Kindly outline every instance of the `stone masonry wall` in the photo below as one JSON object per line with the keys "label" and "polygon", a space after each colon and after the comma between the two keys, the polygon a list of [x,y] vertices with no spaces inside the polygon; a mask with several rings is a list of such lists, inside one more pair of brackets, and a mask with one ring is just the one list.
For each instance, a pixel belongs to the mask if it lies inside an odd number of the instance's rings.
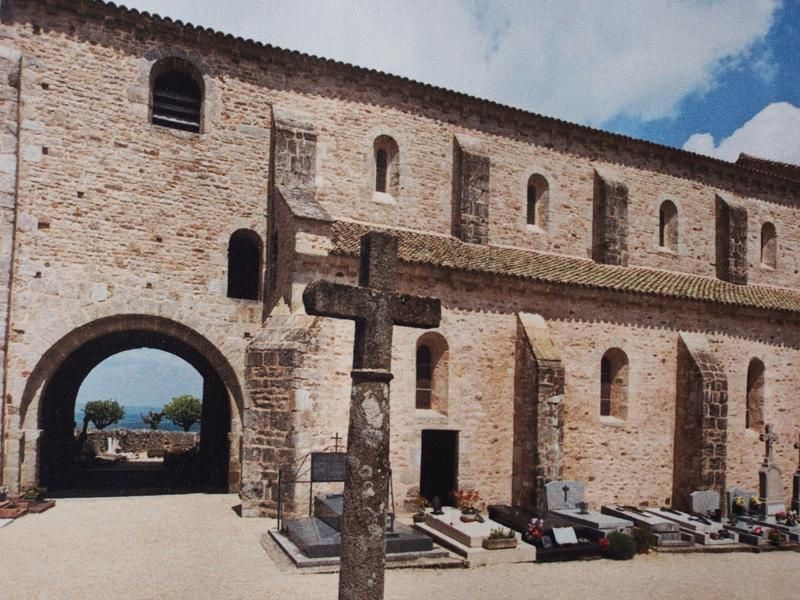
{"label": "stone masonry wall", "polygon": [[563,471],[564,448],[563,443],[564,419],[563,414],[564,368],[555,350],[543,320],[538,316],[518,314],[514,392],[514,453],[513,458],[512,503],[543,516],[546,510],[545,484],[550,481],[560,479]]}
{"label": "stone masonry wall", "polygon": [[[794,362],[800,359],[800,335],[795,323],[779,327],[775,320],[743,310],[737,314],[736,331],[730,331],[730,313],[719,307],[593,291],[568,290],[497,278],[406,266],[401,269],[398,290],[442,298],[442,324],[437,330],[449,345],[449,396],[447,412],[415,409],[415,352],[419,331],[395,327],[391,384],[392,462],[396,498],[403,499],[418,489],[422,429],[442,429],[459,431],[458,486],[477,488],[486,502],[509,502],[512,497],[514,448],[515,365],[518,312],[539,313],[545,321],[564,368],[563,427],[563,477],[585,482],[588,502],[594,507],[610,502],[668,506],[672,502],[679,361],[679,332],[703,331],[710,349],[728,376],[727,483],[755,488],[762,450],[755,432],[747,431],[744,422],[747,365],[753,356],[765,360],[767,385],[766,416],[788,440],[800,424],[796,408]],[[296,416],[304,448],[319,449],[329,445],[333,433],[346,431],[353,329],[350,323],[321,319],[317,354],[305,356],[305,364],[314,359],[317,384]],[[608,348],[620,348],[629,358],[628,414],[625,420],[608,421],[600,418],[600,361]],[[316,265],[305,256],[303,273],[325,272],[328,279],[356,283],[355,261],[332,257]],[[775,456],[786,474],[794,471],[797,456],[790,446],[778,446]]]}
{"label": "stone masonry wall", "polygon": [[490,158],[478,153],[477,149],[471,148],[455,137],[453,151],[453,231],[455,236],[467,243],[487,244],[489,237],[490,172]]}
{"label": "stone masonry wall", "polygon": [[[155,40],[136,31],[119,32],[96,21],[64,21],[38,4],[32,7],[38,25],[0,24],[2,52],[17,51],[22,55],[17,221],[6,384],[9,430],[19,437],[24,430],[26,461],[34,468],[39,425],[38,389],[27,404],[21,404],[29,377],[49,349],[65,335],[96,320],[115,315],[143,314],[167,318],[191,328],[221,351],[241,381],[244,371],[244,349],[261,324],[262,302],[226,298],[227,251],[230,235],[239,228],[251,229],[265,240],[271,121],[270,105],[257,91],[259,86],[242,77],[231,76],[218,62],[202,62],[205,87],[203,133],[193,134],[152,125],[149,121],[149,74],[156,55],[181,55],[203,61],[207,58],[185,39]],[[8,477],[18,477],[10,455],[6,464]],[[7,443],[19,461],[22,443]],[[238,429],[241,415],[234,409],[231,428]],[[10,248],[11,239],[3,235],[0,247]]]}
{"label": "stone masonry wall", "polygon": [[628,188],[623,182],[607,174],[595,170],[595,189],[594,198],[592,258],[597,262],[614,265],[627,266],[628,262]]}
{"label": "stone masonry wall", "polygon": [[717,196],[716,205],[717,209],[716,228],[717,244],[717,276],[721,279],[737,284],[746,285],[748,280],[748,263],[747,259],[748,241],[748,222],[747,209],[742,205]]}
{"label": "stone masonry wall", "polygon": [[87,437],[87,443],[99,454],[107,452],[109,438],[115,438],[122,452],[135,453],[142,453],[151,450],[166,450],[179,453],[194,449],[199,444],[199,434],[194,432],[173,431],[125,430],[108,429],[100,431],[89,431]]}
{"label": "stone masonry wall", "polygon": [[[9,291],[13,250],[16,198],[16,183],[19,122],[18,123],[21,56],[16,50],[0,45],[0,363],[5,365]],[[4,457],[4,437],[6,417],[6,399],[2,393],[5,389],[5,373],[3,368],[0,372],[0,466]],[[2,469],[0,469],[0,481],[2,481]]]}
{"label": "stone masonry wall", "polygon": [[[728,406],[728,390],[727,381],[723,367],[709,349],[705,337],[698,334],[681,334],[679,369],[679,379],[675,428],[675,444],[673,494],[673,505],[683,510],[689,510],[689,495],[696,490],[717,490],[723,498],[726,487]],[[726,506],[723,501],[721,508]]]}
{"label": "stone masonry wall", "polygon": [[[252,404],[245,410],[242,449],[243,476],[241,493],[243,516],[276,516],[280,497],[284,498],[284,515],[293,513],[295,502],[295,487],[288,482],[294,479],[300,479],[296,460],[298,456],[297,441],[298,425],[296,421],[297,411],[303,407],[305,393],[302,369],[306,354],[313,355],[316,350],[315,333],[317,320],[307,317],[294,317],[287,314],[273,314],[266,323],[264,328],[247,350],[246,387]],[[278,475],[283,470],[283,488],[279,490]]]}

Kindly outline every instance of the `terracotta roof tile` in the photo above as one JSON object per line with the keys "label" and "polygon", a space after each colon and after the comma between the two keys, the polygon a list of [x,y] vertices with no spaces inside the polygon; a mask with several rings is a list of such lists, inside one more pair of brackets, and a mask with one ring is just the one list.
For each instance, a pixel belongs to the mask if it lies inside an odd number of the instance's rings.
{"label": "terracotta roof tile", "polygon": [[562,284],[707,302],[778,311],[800,312],[800,293],[789,289],[752,285],[742,286],[703,276],[633,266],[623,267],[595,263],[591,260],[512,248],[466,244],[454,238],[416,232],[376,227],[353,222],[335,221],[332,226],[333,238],[332,255],[358,256],[361,236],[371,229],[383,229],[391,232],[399,237],[399,258],[406,263],[428,265],[463,271],[495,274],[548,283]]}

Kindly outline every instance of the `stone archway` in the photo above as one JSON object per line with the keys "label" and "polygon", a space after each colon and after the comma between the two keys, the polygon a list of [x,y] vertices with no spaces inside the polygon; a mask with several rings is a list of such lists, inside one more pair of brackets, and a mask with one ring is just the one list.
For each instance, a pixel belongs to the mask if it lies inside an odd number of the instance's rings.
{"label": "stone archway", "polygon": [[55,343],[42,357],[28,379],[23,395],[20,410],[21,431],[39,433],[20,447],[20,488],[38,482],[55,488],[68,486],[71,474],[71,455],[75,401],[80,385],[92,369],[108,357],[126,350],[145,347],[166,351],[183,359],[198,371],[203,378],[203,423],[199,453],[203,489],[237,491],[241,478],[241,417],[243,405],[243,395],[235,372],[225,357],[208,339],[186,326],[166,318],[148,315],[118,315],[93,321],[74,330]]}

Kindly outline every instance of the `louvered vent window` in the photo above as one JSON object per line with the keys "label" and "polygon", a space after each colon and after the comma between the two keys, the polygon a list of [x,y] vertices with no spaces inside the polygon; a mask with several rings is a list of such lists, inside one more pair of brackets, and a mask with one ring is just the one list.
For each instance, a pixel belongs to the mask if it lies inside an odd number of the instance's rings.
{"label": "louvered vent window", "polygon": [[152,122],[158,125],[191,132],[199,133],[200,129],[202,98],[201,88],[190,74],[182,71],[171,70],[158,75],[153,85]]}

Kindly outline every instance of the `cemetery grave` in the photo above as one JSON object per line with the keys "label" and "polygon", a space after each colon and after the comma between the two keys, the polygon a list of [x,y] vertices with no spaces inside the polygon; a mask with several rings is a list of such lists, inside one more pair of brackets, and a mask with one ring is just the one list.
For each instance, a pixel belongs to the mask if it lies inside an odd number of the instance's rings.
{"label": "cemetery grave", "polygon": [[415,528],[429,535],[439,544],[451,550],[463,558],[466,566],[470,567],[504,563],[533,562],[536,557],[536,549],[523,541],[518,533],[513,534],[517,542],[516,548],[488,549],[484,547],[484,540],[490,537],[493,530],[502,529],[504,525],[490,518],[479,521],[462,522],[461,513],[456,507],[442,506],[440,513],[426,512],[424,523],[415,523]]}
{"label": "cemetery grave", "polygon": [[547,511],[545,519],[550,525],[580,526],[589,528],[605,535],[614,531],[629,532],[634,523],[630,520],[590,510],[584,499],[584,486],[579,481],[555,480],[546,484]]}
{"label": "cemetery grave", "polygon": [[[269,531],[270,536],[299,568],[339,565],[342,546],[342,518],[344,506],[344,497],[341,493],[313,495],[314,483],[340,483],[344,480],[346,453],[336,452],[311,452],[311,463],[308,481],[303,481],[309,485],[310,516],[279,520],[279,529]],[[387,512],[385,539],[385,547],[388,562],[411,562],[425,559],[428,563],[432,560],[446,561],[449,555],[448,551],[435,547],[431,539],[406,525],[395,521],[393,510]],[[301,483],[300,481],[286,483]]]}
{"label": "cemetery grave", "polygon": [[[536,562],[551,562],[601,558],[602,550],[598,542],[605,535],[596,530],[588,527],[579,526],[572,528],[574,536],[565,535],[563,530],[555,532],[558,528],[543,528],[536,538],[529,537],[536,548]],[[488,508],[490,518],[495,521],[520,533],[529,534],[531,523],[538,519],[534,514],[521,508],[507,505],[492,505]]]}

